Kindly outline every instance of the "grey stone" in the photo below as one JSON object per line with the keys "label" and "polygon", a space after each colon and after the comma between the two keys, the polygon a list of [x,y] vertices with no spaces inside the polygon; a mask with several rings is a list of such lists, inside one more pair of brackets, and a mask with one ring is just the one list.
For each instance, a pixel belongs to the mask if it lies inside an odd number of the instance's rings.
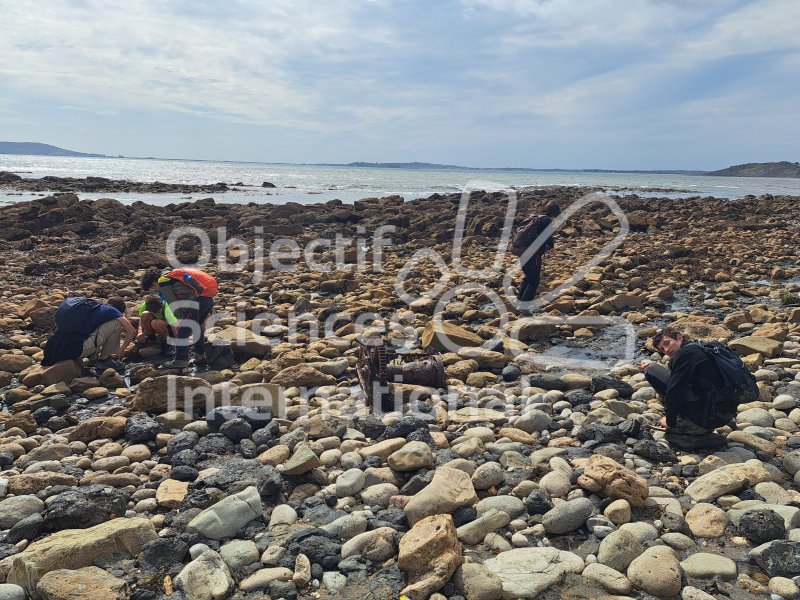
{"label": "grey stone", "polygon": [[368,526],[368,522],[366,517],[360,514],[353,514],[343,516],[328,524],[321,528],[335,537],[346,540],[351,538],[366,531]]}
{"label": "grey stone", "polygon": [[636,536],[632,532],[623,530],[618,530],[612,532],[602,540],[597,556],[598,562],[611,568],[621,573],[625,573],[631,562],[645,550]]}
{"label": "grey stone", "polygon": [[0,600],[26,600],[28,597],[24,589],[16,584],[1,583],[0,586]]}
{"label": "grey stone", "polygon": [[263,516],[263,509],[260,497],[256,488],[252,486],[236,494],[227,497],[198,514],[187,526],[187,530],[194,531],[210,539],[218,540],[231,537],[246,524]]}
{"label": "grey stone", "polygon": [[338,477],[335,484],[336,495],[341,498],[344,497],[353,496],[364,488],[365,481],[365,474],[361,469],[355,468],[347,470]]}
{"label": "grey stone", "polygon": [[500,484],[504,481],[504,475],[502,467],[497,462],[487,462],[477,467],[471,478],[473,485],[476,490],[485,490]]}
{"label": "grey stone", "polygon": [[551,417],[546,413],[537,409],[531,409],[519,417],[514,423],[514,427],[527,433],[540,432],[547,430],[549,428],[551,421]]}
{"label": "grey stone", "polygon": [[485,561],[484,566],[502,580],[503,598],[507,599],[522,598],[540,598],[545,590],[553,587],[562,581],[568,573],[580,573],[584,567],[584,562],[578,555],[548,547],[546,548],[520,548],[507,551]]}
{"label": "grey stone", "polygon": [[19,521],[33,514],[40,513],[46,508],[44,502],[34,495],[19,495],[4,499],[0,504],[0,529],[9,529]]}
{"label": "grey stone", "polygon": [[467,600],[495,600],[502,597],[502,580],[482,564],[474,563],[465,563],[455,571],[453,578],[453,582],[457,591],[461,592],[465,596]]}
{"label": "grey stone", "polygon": [[522,500],[514,496],[499,495],[497,496],[491,496],[480,501],[475,506],[478,516],[493,509],[496,509],[506,513],[513,519],[520,517],[526,512],[525,506]]}
{"label": "grey stone", "polygon": [[689,549],[695,545],[694,540],[685,534],[677,532],[669,532],[661,536],[661,539],[664,543],[673,548],[680,551]]}
{"label": "grey stone", "polygon": [[274,508],[270,516],[269,523],[269,527],[273,528],[279,525],[291,525],[295,524],[298,518],[297,512],[292,507],[287,504],[281,504]]}
{"label": "grey stone", "polygon": [[231,570],[236,570],[259,561],[259,552],[255,542],[248,540],[232,540],[221,547],[219,553],[222,559]]}
{"label": "grey stone", "polygon": [[234,583],[229,571],[219,554],[211,550],[206,550],[198,558],[187,564],[175,578],[175,587],[184,592],[188,600],[213,600],[226,597],[233,587]]}
{"label": "grey stone", "polygon": [[347,577],[338,572],[330,571],[328,572],[324,572],[322,578],[322,582],[324,586],[331,594],[335,594],[343,589],[347,582]]}
{"label": "grey stone", "polygon": [[586,498],[579,498],[556,505],[553,509],[544,514],[542,523],[547,532],[553,534],[562,534],[571,532],[577,530],[583,525],[594,510],[594,506],[590,500]]}
{"label": "grey stone", "polygon": [[699,579],[712,579],[716,577],[725,580],[735,580],[737,576],[737,568],[736,564],[732,559],[719,555],[704,552],[700,552],[690,556],[680,563],[687,577]]}
{"label": "grey stone", "polygon": [[507,513],[496,509],[490,509],[476,519],[457,528],[457,535],[459,539],[468,544],[478,544],[488,535],[507,525],[511,519]]}
{"label": "grey stone", "polygon": [[283,472],[287,475],[301,475],[321,466],[321,462],[312,449],[304,444],[298,444],[295,449],[294,454],[285,462]]}

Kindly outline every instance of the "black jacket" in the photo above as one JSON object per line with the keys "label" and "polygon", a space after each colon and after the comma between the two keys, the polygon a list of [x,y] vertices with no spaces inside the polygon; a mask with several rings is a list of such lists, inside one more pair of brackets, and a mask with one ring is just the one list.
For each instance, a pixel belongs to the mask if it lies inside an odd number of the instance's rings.
{"label": "black jacket", "polygon": [[705,426],[711,406],[712,395],[724,391],[724,383],[716,366],[698,345],[688,344],[680,348],[671,359],[669,364],[670,375],[664,399],[664,403],[668,427],[675,427],[678,415],[701,426]]}
{"label": "black jacket", "polygon": [[[553,220],[549,216],[543,215],[537,215],[522,227],[526,227],[522,242],[522,245],[527,248],[537,240],[539,236],[544,233],[548,235],[541,245],[532,256],[528,258],[527,262],[523,263],[523,267],[533,264],[541,262],[542,255],[554,247],[554,231],[552,226]],[[523,257],[520,257],[521,262]]]}

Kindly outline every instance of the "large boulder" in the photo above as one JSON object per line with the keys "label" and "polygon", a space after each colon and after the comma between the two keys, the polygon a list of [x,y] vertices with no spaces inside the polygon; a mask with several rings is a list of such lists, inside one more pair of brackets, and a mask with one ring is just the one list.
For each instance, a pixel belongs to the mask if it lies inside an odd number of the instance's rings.
{"label": "large boulder", "polygon": [[98,560],[106,558],[126,559],[135,558],[146,543],[157,538],[157,534],[150,520],[145,518],[120,518],[86,529],[60,531],[31,544],[22,552],[14,556],[7,578],[7,582],[19,585],[25,589],[33,600],[43,600],[37,589],[38,582],[46,573],[59,569],[79,569],[93,565]]}
{"label": "large boulder", "polygon": [[581,573],[584,567],[584,561],[573,553],[550,547],[544,548],[519,548],[503,552],[485,561],[484,565],[495,575],[502,579],[503,599],[524,598],[537,599],[542,597],[544,592],[562,582],[568,573]]}
{"label": "large boulder", "polygon": [[113,576],[108,572],[96,566],[91,566],[75,570],[59,569],[45,574],[40,580],[37,586],[37,591],[43,600],[127,600],[130,596],[130,591],[126,581]]}
{"label": "large boulder", "polygon": [[252,486],[240,492],[227,497],[215,504],[204,510],[188,523],[187,530],[196,532],[210,539],[218,540],[231,537],[245,525],[254,520],[263,517],[263,509],[260,496],[256,487]]}
{"label": "large boulder", "polygon": [[431,347],[440,352],[456,352],[463,347],[474,347],[481,346],[485,341],[478,335],[450,322],[435,319],[428,322],[421,336],[421,342],[423,347]]}
{"label": "large boulder", "polygon": [[759,353],[767,358],[771,358],[780,353],[782,346],[782,342],[770,338],[759,336],[746,336],[732,341],[727,344],[739,354],[744,356],[755,353]]}
{"label": "large boulder", "polygon": [[220,343],[229,344],[234,351],[240,353],[252,356],[262,357],[271,355],[271,344],[269,338],[258,334],[246,328],[231,325],[219,331],[207,334],[207,340],[212,343]]}
{"label": "large boulder", "polygon": [[633,560],[627,570],[628,578],[636,588],[658,597],[673,597],[681,592],[681,569],[680,564],[673,550],[665,546],[656,546],[647,549],[638,557]]}
{"label": "large boulder", "polygon": [[759,460],[752,459],[742,463],[723,466],[699,477],[686,488],[685,493],[697,502],[709,502],[723,495],[736,492],[748,485],[752,486],[762,482],[771,481],[770,474]]}
{"label": "large boulder", "polygon": [[205,409],[214,404],[211,385],[202,378],[171,375],[163,375],[156,377],[146,378],[138,384],[136,393],[129,402],[130,408],[137,411],[159,414],[170,411],[181,410],[193,415],[195,409]]}
{"label": "large boulder", "polygon": [[326,374],[318,370],[311,365],[306,363],[302,363],[295,365],[289,366],[280,371],[271,379],[270,383],[287,388],[292,387],[296,387],[309,389],[327,385],[333,385],[336,381],[335,377]]}
{"label": "large boulder", "polygon": [[69,442],[78,441],[88,443],[95,440],[104,438],[113,439],[120,437],[124,434],[127,419],[124,417],[112,417],[93,417],[79,424],[68,436]]}
{"label": "large boulder", "polygon": [[40,385],[49,386],[61,382],[68,383],[80,376],[82,371],[79,363],[75,360],[64,360],[49,366],[36,365],[27,371],[21,381],[22,384],[28,387],[34,387]]}
{"label": "large boulder", "polygon": [[578,484],[585,489],[605,497],[615,499],[626,499],[632,506],[642,507],[648,495],[648,488],[647,481],[642,477],[608,457],[601,455],[593,455],[586,464],[583,472],[578,479]]}
{"label": "large boulder", "polygon": [[34,363],[32,358],[24,354],[14,354],[10,353],[0,356],[0,371],[6,371],[12,373],[19,373],[27,368],[31,367]]}
{"label": "large boulder", "polygon": [[559,325],[563,324],[562,320],[556,317],[542,316],[544,317],[526,318],[511,322],[508,326],[510,329],[510,336],[514,339],[525,341],[537,340],[548,337],[556,333]]}
{"label": "large boulder", "polygon": [[417,522],[408,533],[401,538],[399,546],[399,568],[407,574],[408,586],[400,593],[414,598],[425,598],[445,585],[462,561],[461,552],[461,545],[457,537],[453,520],[450,515],[434,515]]}
{"label": "large boulder", "polygon": [[447,467],[438,467],[435,472],[431,483],[415,495],[411,499],[405,507],[405,512],[408,520],[412,525],[428,516],[451,513],[459,508],[477,503],[477,497],[469,475],[463,471]]}
{"label": "large boulder", "polygon": [[235,584],[227,566],[216,551],[208,549],[184,567],[175,579],[176,589],[183,590],[188,600],[215,600],[226,598]]}

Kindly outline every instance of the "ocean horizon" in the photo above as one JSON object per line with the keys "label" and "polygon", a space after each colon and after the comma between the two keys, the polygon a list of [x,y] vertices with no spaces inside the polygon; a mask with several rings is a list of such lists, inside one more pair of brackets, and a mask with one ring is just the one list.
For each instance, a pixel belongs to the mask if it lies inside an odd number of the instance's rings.
{"label": "ocean horizon", "polygon": [[[317,203],[338,199],[347,204],[363,198],[399,195],[408,200],[427,197],[435,193],[446,194],[459,193],[467,189],[492,189],[561,186],[597,187],[614,194],[673,198],[708,197],[735,199],[750,195],[800,195],[800,179],[724,177],[682,173],[659,173],[555,170],[549,171],[506,168],[398,168],[392,167],[221,161],[176,159],[73,157],[22,155],[0,155],[0,171],[11,171],[24,178],[61,177],[101,177],[118,180],[204,185],[222,182],[238,189],[216,194],[200,193],[193,194],[101,193],[78,193],[82,199],[113,197],[127,204],[140,201],[158,205],[190,201],[211,196],[220,203]],[[18,192],[4,188],[0,193],[0,203],[5,204],[34,199],[48,194],[41,192]],[[275,188],[261,187],[265,181]]]}

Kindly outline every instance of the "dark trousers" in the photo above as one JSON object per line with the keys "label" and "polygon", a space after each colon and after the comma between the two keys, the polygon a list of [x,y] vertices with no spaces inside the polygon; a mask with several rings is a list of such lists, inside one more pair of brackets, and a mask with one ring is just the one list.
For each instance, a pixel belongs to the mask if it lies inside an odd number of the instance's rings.
{"label": "dark trousers", "polygon": [[[201,333],[194,341],[193,345],[195,350],[195,354],[200,355],[204,353],[204,322],[213,310],[214,302],[213,298],[199,297],[196,302],[186,302],[187,306],[183,306],[175,311],[176,318],[196,323]],[[187,360],[189,356],[189,338],[191,337],[193,327],[189,326],[180,326],[177,332],[176,351],[175,356],[176,360]]]}
{"label": "dark trousers", "polygon": [[[663,399],[666,394],[670,375],[670,371],[666,368],[657,364],[651,364],[646,367],[644,371],[645,378],[649,384],[654,388],[659,395]],[[700,426],[687,419],[678,416],[677,420],[676,427],[668,429],[673,432],[692,434],[702,434],[707,433],[712,430]],[[697,400],[695,397],[687,399],[687,401]],[[693,394],[690,390],[688,393]]]}
{"label": "dark trousers", "polygon": [[522,265],[522,270],[524,274],[517,296],[518,300],[526,302],[532,301],[535,297],[540,283],[542,263],[541,257],[537,255],[532,258],[526,263]]}

